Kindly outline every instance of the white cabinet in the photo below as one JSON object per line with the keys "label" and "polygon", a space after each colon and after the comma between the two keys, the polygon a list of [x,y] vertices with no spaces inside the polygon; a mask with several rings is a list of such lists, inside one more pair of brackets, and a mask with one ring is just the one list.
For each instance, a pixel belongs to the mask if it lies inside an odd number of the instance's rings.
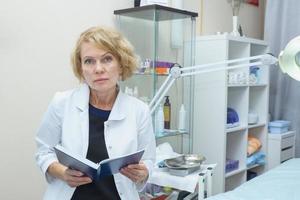
{"label": "white cabinet", "polygon": [[[262,150],[266,155],[267,151],[267,123],[268,109],[269,87],[269,66],[261,66],[258,70],[259,77],[258,82],[254,83],[249,82],[249,78],[250,68],[248,67],[232,70],[228,70],[206,73],[195,76],[194,99],[194,110],[193,143],[192,145],[193,153],[201,153],[206,157],[208,163],[218,163],[217,168],[215,170],[213,189],[214,194],[230,190],[245,182],[248,168],[246,164],[247,156],[247,142],[248,134],[252,135],[260,140],[262,144]],[[241,37],[233,37],[229,35],[215,35],[211,36],[196,37],[196,56],[195,61],[196,65],[238,58],[253,56],[267,53],[268,47],[264,41]],[[233,108],[237,112],[239,119],[239,126],[227,128],[227,107]],[[225,172],[226,158],[228,158],[239,161],[239,168],[228,173]],[[248,112],[257,114],[258,118],[258,122],[254,124],[248,124]],[[265,170],[265,166],[254,165],[251,169],[259,174]],[[229,85],[228,80],[229,74],[237,74],[237,80],[231,80]]]}
{"label": "white cabinet", "polygon": [[269,134],[268,137],[268,169],[271,169],[275,167],[281,163],[289,159],[294,158],[295,154],[295,133],[294,131],[290,131],[282,134]]}

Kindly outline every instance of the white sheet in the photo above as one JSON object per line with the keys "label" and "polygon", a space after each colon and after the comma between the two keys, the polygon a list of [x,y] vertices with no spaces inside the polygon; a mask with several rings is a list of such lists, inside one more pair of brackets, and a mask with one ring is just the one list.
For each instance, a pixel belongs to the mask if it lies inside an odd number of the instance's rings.
{"label": "white sheet", "polygon": [[292,159],[269,171],[264,174],[257,177],[245,183],[232,191],[224,193],[208,198],[207,200],[300,200],[300,159]]}
{"label": "white sheet", "polygon": [[183,177],[173,175],[169,174],[167,169],[165,169],[155,168],[151,177],[148,182],[154,184],[162,186],[166,186],[186,191],[193,193],[195,190],[199,180],[199,173],[205,173],[207,172],[207,168],[211,167],[214,168],[216,167],[216,164],[206,164],[208,165],[202,164],[201,169],[195,172]]}

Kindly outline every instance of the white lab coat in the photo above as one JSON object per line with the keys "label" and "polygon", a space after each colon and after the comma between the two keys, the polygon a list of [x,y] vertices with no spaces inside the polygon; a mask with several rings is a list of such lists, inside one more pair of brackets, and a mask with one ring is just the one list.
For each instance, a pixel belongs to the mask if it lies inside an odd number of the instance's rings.
{"label": "white lab coat", "polygon": [[[65,147],[77,154],[86,157],[88,147],[89,127],[89,96],[90,92],[89,88],[86,84],[82,84],[77,88],[69,91],[56,93],[45,114],[37,134],[36,140],[38,149],[36,155],[37,164],[45,175],[48,183],[48,187],[44,196],[44,200],[69,200],[76,188],[71,188],[64,182],[51,176],[47,173],[47,169],[52,162],[57,161],[53,148],[56,144],[60,143]],[[120,91],[114,104],[108,120],[104,124],[104,136],[109,157],[111,158],[134,152],[141,149],[146,148],[145,152],[142,159],[145,163],[149,171],[150,177],[155,159],[155,138],[153,132],[151,116],[147,105],[135,98],[124,94]],[[121,199],[132,200],[138,199],[138,190],[142,189],[145,183],[141,184],[136,184],[126,177],[120,174],[114,174],[114,178],[117,190]]]}

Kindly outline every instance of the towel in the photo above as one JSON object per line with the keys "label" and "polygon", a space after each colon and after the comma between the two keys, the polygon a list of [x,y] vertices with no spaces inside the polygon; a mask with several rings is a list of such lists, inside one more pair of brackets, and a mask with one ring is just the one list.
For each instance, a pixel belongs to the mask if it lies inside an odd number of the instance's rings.
{"label": "towel", "polygon": [[248,135],[248,143],[247,152],[247,156],[249,156],[258,151],[261,147],[262,146],[260,141],[256,138],[250,135]]}
{"label": "towel", "polygon": [[248,167],[256,164],[263,165],[265,164],[265,155],[264,153],[259,151],[259,152],[254,153],[254,154],[247,158],[247,165]]}

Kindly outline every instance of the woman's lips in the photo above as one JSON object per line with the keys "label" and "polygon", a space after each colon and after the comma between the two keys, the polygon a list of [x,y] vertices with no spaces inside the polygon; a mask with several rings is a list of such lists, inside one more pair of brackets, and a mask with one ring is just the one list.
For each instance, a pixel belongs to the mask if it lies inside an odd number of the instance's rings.
{"label": "woman's lips", "polygon": [[93,82],[103,82],[109,79],[107,78],[100,78],[98,79],[97,79]]}

